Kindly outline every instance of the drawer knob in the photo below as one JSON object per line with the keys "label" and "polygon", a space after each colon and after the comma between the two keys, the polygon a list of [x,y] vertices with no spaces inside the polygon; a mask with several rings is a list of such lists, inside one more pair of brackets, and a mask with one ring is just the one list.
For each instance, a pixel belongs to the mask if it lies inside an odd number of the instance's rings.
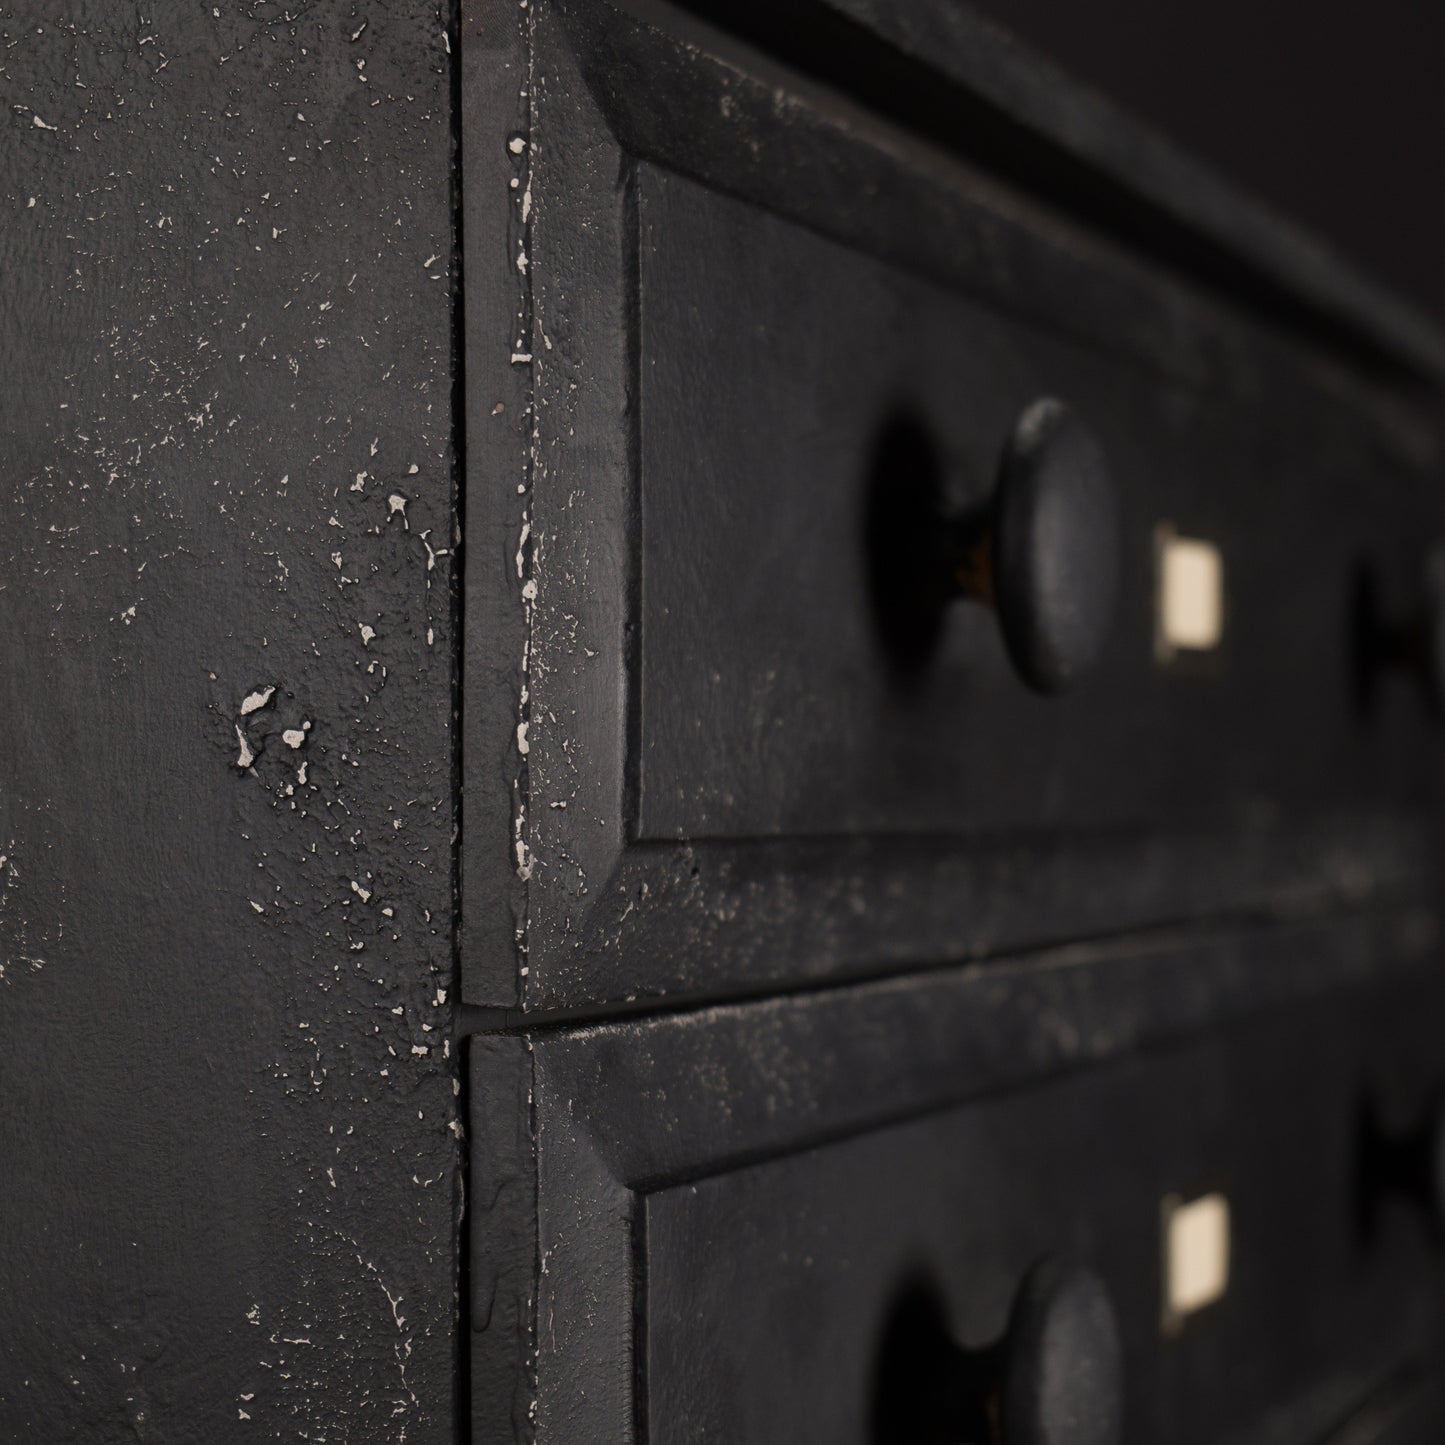
{"label": "drawer knob", "polygon": [[1001,1396],[1001,1445],[1116,1445],[1122,1434],[1122,1374],[1119,1335],[1113,1306],[1101,1280],[1087,1269],[1045,1259],[1028,1273],[1016,1297],[1004,1350]]}
{"label": "drawer knob", "polygon": [[1016,1293],[1006,1334],[994,1344],[965,1350],[952,1337],[942,1305],[932,1294],[910,1296],[896,1313],[885,1338],[875,1404],[873,1445],[1117,1445],[1122,1437],[1123,1399],[1121,1351],[1114,1308],[1099,1276],[1081,1267],[1046,1257],[1030,1269]]}
{"label": "drawer knob", "polygon": [[984,512],[956,520],[950,540],[951,579],[955,593],[995,609],[1010,658],[1025,683],[1044,694],[1063,693],[1094,665],[1107,639],[1115,608],[1120,560],[1118,503],[1107,463],[1096,439],[1065,403],[1049,397],[1032,403],[1021,415],[1005,450],[993,499]]}
{"label": "drawer knob", "polygon": [[1355,616],[1357,667],[1361,703],[1370,708],[1380,675],[1396,668],[1413,675],[1422,688],[1429,705],[1439,712],[1445,712],[1445,546],[1436,545],[1427,553],[1418,583],[1417,600],[1406,614],[1391,616],[1382,606],[1379,581],[1373,569],[1365,568],[1356,578]]}
{"label": "drawer knob", "polygon": [[1440,1241],[1445,1241],[1445,1097],[1436,1097],[1410,1127],[1402,1131],[1387,1129],[1375,1106],[1365,1114],[1361,1183],[1365,1192],[1366,1224],[1373,1225],[1375,1212],[1387,1197],[1414,1203]]}

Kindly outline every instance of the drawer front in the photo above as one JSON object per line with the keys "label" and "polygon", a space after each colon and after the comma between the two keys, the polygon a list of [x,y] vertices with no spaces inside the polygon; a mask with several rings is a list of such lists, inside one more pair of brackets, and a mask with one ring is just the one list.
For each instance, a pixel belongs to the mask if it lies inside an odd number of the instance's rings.
{"label": "drawer front", "polygon": [[[592,2],[531,5],[516,55],[468,60],[468,261],[469,413],[462,857],[464,1000],[533,1010],[746,994],[1207,916],[1391,896],[1420,885],[1440,856],[1432,798],[1441,755],[1424,691],[1403,664],[1427,551],[1442,522],[1433,436],[1389,382],[1345,354],[1276,330],[1007,187],[967,159],[720,41]],[[1048,397],[1065,405],[1110,477],[1118,557],[1095,663],[1062,695],[1042,696],[1019,676],[1020,607],[1047,571],[1006,565],[1000,458],[1019,455],[1020,420]],[[1160,649],[1161,547],[1170,530],[1218,563],[1201,595],[1223,624],[1209,646]],[[995,606],[961,597],[900,628],[900,599],[944,585],[994,593]],[[1045,632],[1083,605],[1065,586],[1036,621]],[[1038,555],[1078,572],[1072,525]],[[519,110],[508,78],[522,65],[547,78]]]}
{"label": "drawer front", "polygon": [[[962,970],[759,1003],[477,1041],[473,1045],[473,1375],[482,1438],[528,1418],[539,1441],[583,1439],[855,1442],[956,1437],[914,1405],[958,1395],[958,1382],[999,1370],[1020,1337],[1017,1298],[1042,1261],[1089,1272],[1110,1299],[1119,1346],[1126,1441],[1234,1442],[1284,1409],[1262,1441],[1317,1441],[1440,1342],[1441,1258],[1429,1166],[1438,1132],[1440,983],[1417,963],[1437,956],[1414,920],[1182,943],[1177,950],[1062,955],[1002,970]],[[1228,1241],[1202,1269],[1165,1267],[1170,1240],[1187,1254],[1224,1210]],[[510,1102],[525,1100],[531,1127],[512,1132]]]}
{"label": "drawer front", "polygon": [[[987,307],[899,266],[677,176],[640,167],[641,519],[639,836],[656,840],[1219,826],[1237,828],[1330,799],[1378,803],[1417,800],[1440,761],[1428,699],[1406,679],[1384,681],[1369,710],[1359,622],[1362,578],[1371,568],[1402,608],[1419,592],[1426,543],[1442,525],[1440,496],[1321,415],[1205,392]],[[920,656],[932,618],[921,604],[891,638],[890,605],[919,585],[942,514],[984,506],[994,492],[1006,443],[1032,402],[1062,397],[1098,437],[1121,512],[1118,599],[1098,664],[1065,696],[1039,696],[1009,661],[996,612],[966,600],[939,608],[938,634]],[[1223,630],[1216,645],[1161,660],[1156,642],[1160,528],[1208,541],[1219,555]]]}
{"label": "drawer front", "polygon": [[[1008,1340],[1015,1297],[1033,1265],[1050,1257],[1083,1262],[1109,1290],[1121,1336],[1125,1439],[1195,1445],[1232,1439],[1275,1402],[1307,1394],[1334,1371],[1378,1364],[1382,1348],[1406,1346],[1437,1313],[1438,1266],[1408,1289],[1409,1264],[1427,1270],[1422,1231],[1408,1229],[1372,1243],[1362,1238],[1356,1185],[1360,1080],[1349,1036],[1333,1030],[1284,1052],[1272,1030],[1081,1078],[649,1196],[645,1202],[647,1439],[659,1445],[698,1441],[814,1441],[862,1444],[950,1437],[939,1428],[968,1409],[937,1404],[971,1372],[968,1352]],[[1228,1202],[1229,1270],[1224,1296],[1171,1327],[1164,1322],[1164,1202],[1218,1195]]]}

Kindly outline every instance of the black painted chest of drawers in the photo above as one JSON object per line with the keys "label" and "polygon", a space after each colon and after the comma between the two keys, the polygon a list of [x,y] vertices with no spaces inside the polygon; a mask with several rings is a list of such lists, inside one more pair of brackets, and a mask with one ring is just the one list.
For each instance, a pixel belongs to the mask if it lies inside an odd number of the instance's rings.
{"label": "black painted chest of drawers", "polygon": [[1445,1100],[1441,776],[1445,747],[1445,520],[1439,404],[1445,344],[1425,321],[951,0],[220,0],[189,6],[0,3],[0,343],[0,1186],[0,1441],[858,1445],[1434,1445],[1445,1437]]}
{"label": "black painted chest of drawers", "polygon": [[[552,1],[480,10],[463,59],[468,435],[462,972],[470,1041],[472,1403],[478,1438],[670,1441],[1194,1441],[1436,1438],[1429,1374],[1443,1301],[1430,1170],[1438,1060],[1439,738],[1431,549],[1445,516],[1430,398],[1443,353],[1429,328],[964,11],[943,4],[629,7]],[[1173,1305],[1179,1210],[1215,1209],[1210,1298]],[[1071,1316],[1071,1278],[1106,1301]]]}

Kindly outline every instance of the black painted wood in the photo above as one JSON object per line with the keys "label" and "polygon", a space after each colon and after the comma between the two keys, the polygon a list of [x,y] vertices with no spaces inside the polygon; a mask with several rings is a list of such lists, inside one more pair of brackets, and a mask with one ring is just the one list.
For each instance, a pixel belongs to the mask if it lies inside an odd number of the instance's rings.
{"label": "black painted wood", "polygon": [[[464,993],[477,1006],[544,1011],[752,994],[1193,918],[1397,894],[1440,866],[1432,798],[1441,759],[1439,728],[1419,690],[1363,655],[1360,600],[1372,580],[1388,619],[1419,605],[1429,541],[1441,528],[1437,443],[1415,389],[1370,346],[1355,346],[1136,245],[1024,165],[1012,191],[998,177],[1006,148],[980,161],[903,110],[887,111],[854,71],[800,73],[676,11],[559,3],[493,22],[463,95],[472,155],[466,200],[474,290],[469,636],[497,640],[468,661]],[[925,660],[901,656],[873,546],[900,510],[904,537],[934,496],[964,506],[985,500],[1016,416],[1045,395],[1063,396],[1101,440],[1121,494],[1122,546],[1117,623],[1091,678],[1065,699],[1039,700],[1018,686],[990,617],[963,607],[941,627]],[[1204,668],[1161,668],[1153,651],[1154,529],[1162,522],[1217,541],[1225,557],[1229,626],[1221,653]],[[968,43],[940,34],[937,76],[965,90]],[[1023,118],[1082,164],[1065,116]],[[1161,207],[1190,183],[1184,169],[1159,190]]]}
{"label": "black painted wood", "polygon": [[[1439,724],[1397,646],[1428,598],[1426,556],[1443,520],[1427,388],[1438,344],[1428,328],[960,12],[944,6],[545,3],[478,6],[462,52],[469,393],[462,964],[474,1157],[471,1229],[472,1427],[478,1438],[883,1441],[910,1415],[878,1403],[892,1307],[923,1270],[940,1333],[901,1352],[934,1361],[990,1359],[1027,1269],[1054,1253],[1103,1271],[1124,1339],[1126,1439],[1298,1441],[1428,1427],[1435,1407],[1417,1389],[1438,1349],[1440,1261],[1428,1211],[1376,1163],[1417,1136],[1438,1083]],[[1043,395],[1063,397],[1098,438],[1120,496],[1119,614],[1092,676],[1063,698],[1029,694],[983,609],[918,611],[905,555],[920,527],[985,508],[1016,418]],[[1237,1275],[1225,1302],[1177,1335],[1160,1324],[1159,1208],[1164,1195],[1217,1187],[1237,1205]],[[1164,666],[1153,649],[1154,540],[1162,522],[1219,544],[1226,566],[1226,643],[1211,659]]]}
{"label": "black painted wood", "polygon": [[[1361,1109],[1374,1100],[1413,1118],[1438,1088],[1436,952],[1414,920],[1387,919],[1180,942],[1163,949],[1080,949],[998,970],[968,970],[614,1025],[530,1032],[510,1044],[532,1087],[538,1234],[488,1233],[487,1255],[506,1264],[520,1305],[536,1283],[530,1330],[490,1329],[491,1292],[473,1302],[477,1373],[494,1387],[476,1396],[478,1431],[529,1410],[539,1438],[878,1440],[873,1396],[895,1306],[921,1279],[964,1346],[998,1338],[1023,1270],[1055,1249],[1101,1268],[1117,1301],[1125,1344],[1127,1439],[1225,1440],[1261,1424],[1260,1440],[1318,1440],[1403,1359],[1427,1357],[1439,1327],[1440,1245],[1415,1208],[1397,1203],[1365,1222]],[[1228,1300],[1170,1336],[1161,1329],[1159,1204],[1167,1193],[1190,1197],[1222,1187],[1233,1201],[1235,1249]],[[501,1042],[473,1061],[473,1108],[482,1111]]]}
{"label": "black painted wood", "polygon": [[451,1442],[461,1429],[456,1321],[460,1145],[452,1050],[452,681],[454,169],[448,8],[423,0],[290,7],[259,1],[143,6],[82,0],[63,6],[0,3],[0,71],[5,99],[0,194],[0,495],[0,718],[0,1424],[7,1443],[292,1440]]}
{"label": "black painted wood", "polygon": [[[1441,351],[1427,327],[950,6],[825,0],[772,7],[587,0],[364,0],[288,8],[263,0],[141,12],[80,0],[61,16],[0,4],[7,151],[0,197],[0,467],[0,706],[0,1160],[0,1437],[43,1440],[882,1440],[876,1391],[893,1301],[924,1270],[950,1358],[999,1341],[1027,1270],[1054,1254],[1099,1271],[1119,1309],[1130,1439],[1433,1438],[1441,1247],[1417,1159],[1439,1091],[1440,720],[1405,668],[1430,599],[1424,560],[1443,520],[1427,382]],[[1019,413],[1060,394],[1098,435],[1122,502],[1118,613],[1094,672],[1062,698],[1027,693],[987,613],[957,609],[929,635],[890,632],[892,522],[984,501]],[[1158,1330],[1158,1198],[1223,1180],[1241,1211],[1238,1289],[1192,1333]],[[1152,653],[1152,538],[1162,520],[1221,543],[1230,631],[1212,662],[1164,669]]]}

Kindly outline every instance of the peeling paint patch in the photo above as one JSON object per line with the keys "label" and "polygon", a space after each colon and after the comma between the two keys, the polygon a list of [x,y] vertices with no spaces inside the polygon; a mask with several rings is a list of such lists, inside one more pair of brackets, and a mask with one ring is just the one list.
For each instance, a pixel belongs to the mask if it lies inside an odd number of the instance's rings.
{"label": "peeling paint patch", "polygon": [[249,769],[253,764],[256,756],[240,726],[236,724],[235,733],[239,748],[239,754],[235,766],[240,769]]}

